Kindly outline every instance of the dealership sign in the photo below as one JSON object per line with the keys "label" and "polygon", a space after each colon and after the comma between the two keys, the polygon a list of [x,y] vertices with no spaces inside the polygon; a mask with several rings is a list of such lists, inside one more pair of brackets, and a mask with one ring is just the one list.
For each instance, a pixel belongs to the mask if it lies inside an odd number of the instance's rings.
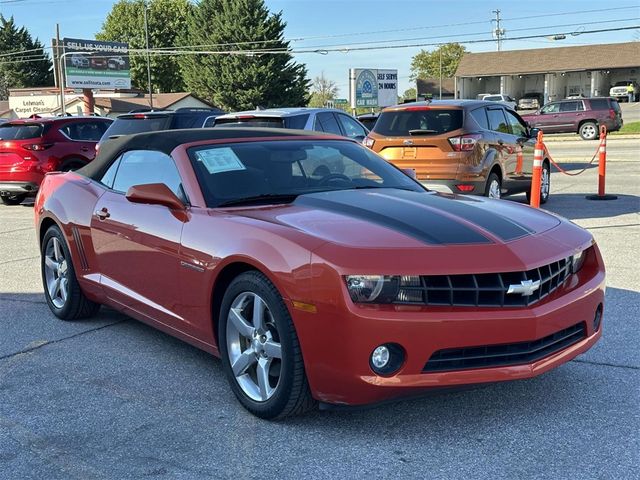
{"label": "dealership sign", "polygon": [[369,69],[350,69],[350,96],[352,108],[369,108],[384,107],[397,104],[397,81],[398,79],[397,70]]}
{"label": "dealership sign", "polygon": [[130,68],[128,50],[128,44],[116,42],[106,42],[91,40],[63,39],[66,87],[77,89],[131,89]]}

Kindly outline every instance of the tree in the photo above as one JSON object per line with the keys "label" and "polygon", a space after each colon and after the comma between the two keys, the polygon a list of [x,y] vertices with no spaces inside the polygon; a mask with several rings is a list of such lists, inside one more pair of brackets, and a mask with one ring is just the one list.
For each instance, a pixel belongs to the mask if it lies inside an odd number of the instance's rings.
{"label": "tree", "polygon": [[[189,0],[149,0],[147,13],[148,19],[149,41],[150,49],[167,48],[174,48],[186,32],[186,18],[189,12],[193,7]],[[113,7],[102,26],[102,30],[96,36],[97,40],[127,42],[131,49],[146,49],[146,43],[144,23],[145,0],[119,0]],[[177,55],[156,55],[152,54],[150,58],[153,91],[168,92],[184,91],[184,82]],[[147,54],[130,54],[130,59],[132,86],[144,90],[148,90],[147,64]]]}
{"label": "tree", "polygon": [[440,59],[442,59],[442,77],[453,77],[457,69],[459,63],[466,50],[464,46],[457,43],[448,43],[440,46],[431,52],[422,50],[412,58],[411,69],[411,80],[418,78],[440,77]]}
{"label": "tree", "polygon": [[0,15],[0,63],[0,99],[4,100],[8,99],[8,88],[23,88],[49,86],[53,85],[53,76],[49,56],[43,51],[44,45],[37,39],[33,39],[25,27],[18,28],[13,18],[6,19],[4,16]]}
{"label": "tree", "polygon": [[[193,45],[205,45],[207,50],[221,53],[212,53],[180,56],[180,60],[187,88],[201,97],[224,109],[233,110],[251,109],[257,106],[269,107],[284,106],[305,106],[308,102],[308,84],[305,65],[294,62],[289,51],[289,43],[282,38],[286,23],[282,20],[282,13],[270,14],[263,0],[201,0],[189,15],[187,21],[187,31],[184,42]],[[257,51],[266,49],[282,53],[269,53],[261,54]]]}
{"label": "tree", "polygon": [[406,100],[416,99],[417,97],[417,92],[415,87],[410,87],[410,88],[406,90],[403,94],[403,99]]}
{"label": "tree", "polygon": [[335,82],[325,77],[323,72],[321,75],[315,77],[312,83],[312,90],[309,102],[309,107],[322,107],[326,106],[327,102],[336,98],[338,90],[337,86]]}

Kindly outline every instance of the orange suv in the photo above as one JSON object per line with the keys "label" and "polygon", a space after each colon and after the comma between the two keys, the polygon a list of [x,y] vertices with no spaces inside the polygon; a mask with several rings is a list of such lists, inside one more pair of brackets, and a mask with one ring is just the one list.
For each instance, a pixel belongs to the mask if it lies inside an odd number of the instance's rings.
{"label": "orange suv", "polygon": [[[525,192],[530,195],[534,149],[537,130],[530,129],[518,114],[506,106],[487,101],[465,100],[451,100],[447,101],[417,102],[390,107],[383,110],[375,125],[362,143],[399,168],[414,169],[418,180],[430,189],[454,193],[478,194],[496,198],[506,195]],[[550,164],[545,150],[541,180],[541,203],[548,201],[550,186]],[[519,162],[517,153],[521,148],[523,156]]]}

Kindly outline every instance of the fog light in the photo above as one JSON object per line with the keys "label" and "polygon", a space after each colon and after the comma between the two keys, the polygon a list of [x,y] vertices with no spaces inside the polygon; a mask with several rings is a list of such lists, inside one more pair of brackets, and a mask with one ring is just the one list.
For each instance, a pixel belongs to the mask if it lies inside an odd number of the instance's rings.
{"label": "fog light", "polygon": [[596,310],[595,316],[593,322],[593,326],[594,332],[598,330],[600,327],[602,316],[602,312],[603,308],[601,303]]}
{"label": "fog light", "polygon": [[370,357],[370,368],[377,374],[383,376],[388,376],[397,372],[404,362],[405,356],[405,351],[400,345],[393,343],[386,344],[380,345],[374,349]]}
{"label": "fog light", "polygon": [[381,345],[374,350],[371,357],[371,361],[373,366],[378,369],[382,369],[388,364],[390,357],[389,349],[385,346]]}

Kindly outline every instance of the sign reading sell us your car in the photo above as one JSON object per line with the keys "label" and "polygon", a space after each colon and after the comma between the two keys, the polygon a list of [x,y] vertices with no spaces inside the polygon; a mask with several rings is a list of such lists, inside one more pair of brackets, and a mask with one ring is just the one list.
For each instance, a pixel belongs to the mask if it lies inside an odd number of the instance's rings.
{"label": "sign reading sell us your car", "polygon": [[131,89],[129,56],[127,43],[113,42],[106,42],[91,40],[83,40],[66,38],[63,39],[65,67],[66,87],[73,88],[110,89]]}
{"label": "sign reading sell us your car", "polygon": [[397,83],[398,79],[397,70],[379,69],[350,69],[350,96],[352,108],[372,107],[371,108],[391,106],[397,104]]}

